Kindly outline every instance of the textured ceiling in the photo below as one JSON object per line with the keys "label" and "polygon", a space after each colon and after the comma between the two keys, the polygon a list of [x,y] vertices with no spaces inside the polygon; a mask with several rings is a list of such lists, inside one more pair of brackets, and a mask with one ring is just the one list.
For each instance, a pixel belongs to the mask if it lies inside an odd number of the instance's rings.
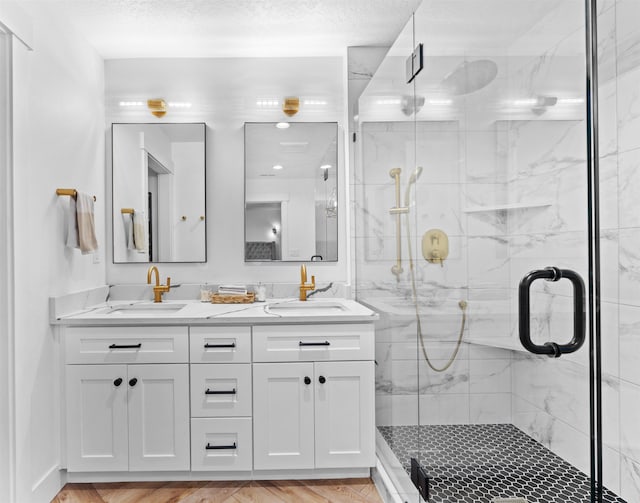
{"label": "textured ceiling", "polygon": [[152,57],[208,57],[338,55],[348,46],[371,45],[390,45],[418,5],[421,0],[44,0],[40,2],[53,7],[74,24],[105,59]]}

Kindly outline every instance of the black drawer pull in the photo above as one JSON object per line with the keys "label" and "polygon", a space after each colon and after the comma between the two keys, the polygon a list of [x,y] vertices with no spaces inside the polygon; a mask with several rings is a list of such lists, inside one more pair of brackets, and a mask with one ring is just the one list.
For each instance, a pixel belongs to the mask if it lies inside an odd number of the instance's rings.
{"label": "black drawer pull", "polygon": [[330,346],[330,342],[329,341],[317,342],[307,342],[299,341],[299,345],[300,347],[309,346]]}
{"label": "black drawer pull", "polygon": [[218,395],[231,394],[235,394],[237,393],[236,388],[231,389],[233,390],[227,391],[220,391],[210,390],[208,387],[205,392],[205,395]]}
{"label": "black drawer pull", "polygon": [[204,348],[235,348],[236,346],[235,341],[234,343],[226,344],[212,344],[206,343],[204,344]]}
{"label": "black drawer pull", "polygon": [[326,382],[326,378],[324,376],[320,376],[319,378],[319,382],[322,384],[324,384]]}
{"label": "black drawer pull", "polygon": [[304,383],[307,385],[311,384],[311,378],[307,376],[305,376],[304,379]]}
{"label": "black drawer pull", "polygon": [[134,387],[137,383],[138,382],[137,378],[133,378],[129,381],[129,385],[132,387]]}
{"label": "black drawer pull", "polygon": [[211,445],[208,442],[205,448],[207,450],[216,450],[233,449],[237,449],[237,446],[235,441],[232,445]]}
{"label": "black drawer pull", "polygon": [[125,345],[111,344],[108,349],[122,349],[141,348],[142,345],[143,344],[139,343],[137,344]]}
{"label": "black drawer pull", "polygon": [[116,378],[113,383],[115,387],[119,387],[122,384],[123,380],[122,378]]}

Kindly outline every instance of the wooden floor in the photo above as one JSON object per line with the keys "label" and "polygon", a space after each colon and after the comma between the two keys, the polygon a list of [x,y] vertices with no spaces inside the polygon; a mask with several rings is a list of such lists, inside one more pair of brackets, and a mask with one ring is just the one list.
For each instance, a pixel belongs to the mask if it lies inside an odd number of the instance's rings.
{"label": "wooden floor", "polygon": [[355,479],[283,481],[243,481],[163,482],[66,484],[51,503],[307,503],[355,503],[359,502],[374,503],[383,503],[371,479]]}

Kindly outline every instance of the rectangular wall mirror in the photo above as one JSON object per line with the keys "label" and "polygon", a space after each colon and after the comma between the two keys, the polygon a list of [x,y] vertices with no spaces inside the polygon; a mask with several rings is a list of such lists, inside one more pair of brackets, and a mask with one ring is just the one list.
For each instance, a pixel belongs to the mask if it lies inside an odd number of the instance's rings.
{"label": "rectangular wall mirror", "polygon": [[159,262],[206,262],[206,213],[205,209],[206,135],[204,123],[120,124],[112,124],[112,163],[113,251],[114,263]]}
{"label": "rectangular wall mirror", "polygon": [[337,149],[338,123],[245,123],[245,261],[338,261]]}

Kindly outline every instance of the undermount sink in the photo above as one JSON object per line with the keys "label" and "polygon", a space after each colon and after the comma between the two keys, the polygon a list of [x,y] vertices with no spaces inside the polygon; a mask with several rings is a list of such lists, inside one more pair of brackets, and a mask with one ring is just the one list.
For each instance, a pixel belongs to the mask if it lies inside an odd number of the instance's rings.
{"label": "undermount sink", "polygon": [[156,304],[134,304],[110,307],[104,314],[112,316],[127,316],[132,317],[170,314],[174,314],[176,313],[186,306],[186,304],[170,304],[158,303]]}
{"label": "undermount sink", "polygon": [[266,310],[269,313],[282,316],[316,316],[337,315],[344,314],[349,311],[348,307],[338,301],[292,301],[288,302],[278,303],[268,305]]}

